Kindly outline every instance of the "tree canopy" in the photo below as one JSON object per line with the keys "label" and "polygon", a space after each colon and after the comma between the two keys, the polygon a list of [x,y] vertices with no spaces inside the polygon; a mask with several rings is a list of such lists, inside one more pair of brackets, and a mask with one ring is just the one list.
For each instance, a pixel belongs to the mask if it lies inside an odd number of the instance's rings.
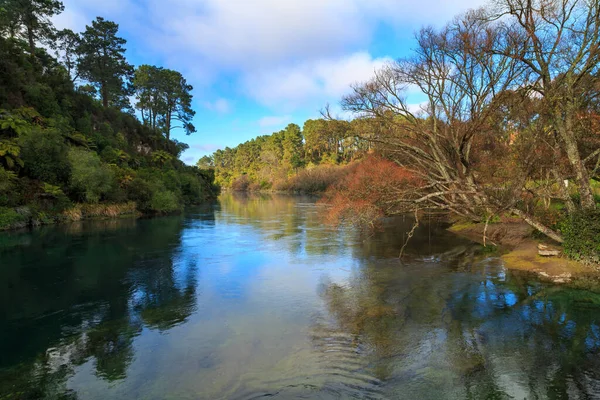
{"label": "tree canopy", "polygon": [[[130,112],[129,96],[133,93],[133,68],[126,58],[126,41],[119,36],[117,24],[99,17],[88,25],[82,34],[67,30],[56,32],[49,17],[63,10],[62,3],[37,0],[4,0],[0,6],[0,92],[0,229],[79,218],[90,212],[114,215],[139,211],[149,213],[173,212],[181,209],[183,205],[201,201],[215,193],[213,172],[186,165],[178,158],[188,145],[171,139],[164,128],[169,124],[174,130],[175,120],[180,119],[191,125],[191,88],[180,73],[157,67],[150,68],[164,73],[167,77],[153,86],[146,84],[146,90],[160,92],[162,105],[155,125],[146,124]],[[29,17],[22,15],[22,9],[30,10]],[[34,52],[28,38],[33,38]],[[17,18],[10,13],[21,13]]]}

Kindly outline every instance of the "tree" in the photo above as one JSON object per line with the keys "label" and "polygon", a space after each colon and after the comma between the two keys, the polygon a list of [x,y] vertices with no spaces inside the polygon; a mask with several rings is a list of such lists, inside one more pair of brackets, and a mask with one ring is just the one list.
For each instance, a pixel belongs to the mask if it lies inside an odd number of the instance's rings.
{"label": "tree", "polygon": [[298,168],[302,166],[304,161],[303,156],[303,139],[302,132],[299,126],[295,124],[289,124],[284,131],[283,136],[283,161],[287,163],[293,170],[297,171]]}
{"label": "tree", "polygon": [[[561,236],[538,221],[524,209],[520,208],[527,190],[526,184],[534,177],[536,152],[532,151],[534,143],[526,134],[522,144],[511,146],[508,132],[495,132],[490,124],[501,103],[494,101],[498,95],[519,87],[522,70],[516,58],[498,55],[494,50],[504,39],[498,24],[484,20],[481,12],[471,12],[455,20],[439,31],[429,28],[422,29],[417,38],[417,47],[415,56],[392,63],[377,72],[375,78],[366,84],[354,86],[354,93],[344,98],[342,104],[345,110],[357,113],[360,117],[377,119],[384,126],[379,137],[373,138],[395,162],[424,183],[413,190],[400,193],[394,201],[398,210],[404,212],[419,210],[452,212],[474,221],[487,222],[493,216],[509,211],[517,215],[534,227],[555,240],[562,241]],[[407,103],[402,91],[409,86],[417,87],[427,97],[427,104],[417,113]],[[490,161],[499,161],[502,169],[490,169],[485,165]],[[507,46],[506,51],[514,51],[513,47]]]}
{"label": "tree", "polygon": [[214,162],[214,158],[215,157],[206,155],[199,159],[199,160],[196,164],[198,168],[203,169],[209,169],[214,168],[215,164]]}
{"label": "tree", "polygon": [[164,115],[165,107],[163,97],[161,93],[162,86],[161,77],[162,68],[149,65],[142,65],[135,70],[133,84],[137,99],[136,108],[140,111],[143,124],[147,125],[154,129],[158,129],[158,121],[159,115]]}
{"label": "tree", "polygon": [[[184,77],[179,72],[167,69],[163,70],[164,80],[164,91],[165,113],[161,121],[166,137],[169,141],[171,129],[182,128],[189,135],[197,130],[191,122],[195,114],[191,107],[192,96],[191,92],[193,88],[191,85],[188,85]],[[178,121],[181,125],[175,126]]]}
{"label": "tree", "polygon": [[598,154],[582,154],[581,143],[577,130],[581,114],[593,99],[598,97],[597,77],[600,70],[600,2],[596,0],[497,0],[494,8],[488,11],[488,19],[492,21],[500,19],[502,23],[499,28],[504,37],[494,47],[495,53],[517,61],[523,70],[520,85],[543,100],[541,117],[545,119],[550,131],[558,139],[556,143],[567,157],[571,168],[570,173],[558,180],[561,186],[566,179],[573,177],[577,183],[583,209],[592,209],[596,206],[590,182],[590,176],[586,163],[595,161]]}
{"label": "tree", "polygon": [[31,56],[35,56],[35,45],[36,41],[43,41],[51,38],[54,32],[54,27],[51,21],[51,17],[60,14],[64,9],[62,2],[57,0],[0,0],[0,12],[2,16],[0,20],[4,26],[2,30],[8,30],[10,37],[20,36],[27,40]]}
{"label": "tree", "polygon": [[74,82],[79,78],[79,68],[81,53],[79,52],[81,44],[81,36],[69,29],[64,29],[56,33],[54,48],[55,46],[56,55],[59,60],[66,69],[71,81]]}
{"label": "tree", "polygon": [[191,107],[192,96],[191,92],[193,87],[187,83],[182,74],[176,71],[159,67],[147,65],[142,65],[135,72],[134,84],[138,101],[136,106],[141,112],[143,123],[154,129],[160,129],[168,140],[173,129],[182,128],[189,135],[197,130],[191,122],[196,112]]}
{"label": "tree", "polygon": [[82,77],[96,87],[99,93],[104,107],[109,107],[127,108],[128,101],[127,96],[132,93],[129,82],[133,74],[133,68],[127,61],[125,57],[125,48],[126,40],[117,36],[118,30],[118,24],[105,20],[101,17],[97,17],[82,35],[79,50],[81,57],[79,64],[79,72]]}

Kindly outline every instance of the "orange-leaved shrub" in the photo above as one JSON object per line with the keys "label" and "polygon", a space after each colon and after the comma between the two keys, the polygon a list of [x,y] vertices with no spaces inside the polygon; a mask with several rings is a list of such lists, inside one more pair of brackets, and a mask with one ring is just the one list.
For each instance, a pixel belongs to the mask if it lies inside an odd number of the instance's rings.
{"label": "orange-leaved shrub", "polygon": [[350,165],[346,175],[326,191],[321,203],[326,205],[325,218],[329,223],[336,224],[346,222],[355,225],[373,227],[381,217],[407,211],[406,205],[399,200],[404,194],[422,183],[412,173],[393,162],[378,156],[371,155],[360,162]]}

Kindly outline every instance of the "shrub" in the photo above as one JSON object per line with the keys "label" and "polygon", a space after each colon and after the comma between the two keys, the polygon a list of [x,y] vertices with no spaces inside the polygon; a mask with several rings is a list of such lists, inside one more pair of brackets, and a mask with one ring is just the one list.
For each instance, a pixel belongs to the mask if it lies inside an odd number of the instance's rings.
{"label": "shrub", "polygon": [[249,187],[250,183],[250,181],[247,175],[243,175],[235,179],[231,185],[231,189],[235,191],[247,191]]}
{"label": "shrub", "polygon": [[15,210],[11,208],[0,207],[0,230],[4,230],[14,228],[25,227],[27,224],[27,217],[19,213]]}
{"label": "shrub", "polygon": [[561,224],[561,231],[565,240],[563,246],[564,252],[570,257],[587,263],[600,264],[600,210],[593,210],[579,212],[569,216],[570,217]]}
{"label": "shrub", "polygon": [[412,187],[417,186],[421,183],[409,172],[390,161],[376,156],[370,156],[362,161],[350,166],[347,174],[335,184],[326,191],[322,202],[330,206],[326,216],[329,222],[335,224],[345,221],[355,225],[364,226],[373,226],[380,217],[404,211],[401,204],[394,202],[399,192],[410,191]]}
{"label": "shrub", "polygon": [[0,206],[8,204],[9,200],[8,193],[13,189],[16,178],[17,177],[15,173],[10,171],[5,170],[4,168],[0,166]]}
{"label": "shrub", "polygon": [[172,192],[167,190],[160,190],[153,193],[150,203],[150,207],[152,211],[159,213],[169,213],[181,210],[181,206],[176,195]]}
{"label": "shrub", "polygon": [[324,192],[332,185],[339,181],[347,173],[349,168],[337,166],[324,165],[302,171],[295,176],[289,179],[287,186],[288,191],[311,194]]}
{"label": "shrub", "polygon": [[193,204],[205,199],[206,195],[201,181],[199,177],[189,173],[184,173],[180,175],[181,192],[184,202],[187,204]]}
{"label": "shrub", "polygon": [[137,202],[140,210],[145,210],[149,208],[149,204],[153,194],[154,189],[152,183],[140,176],[136,176],[129,184],[127,187],[127,197],[131,200]]}
{"label": "shrub", "polygon": [[21,147],[21,152],[20,156],[24,164],[25,171],[28,176],[54,185],[63,185],[68,182],[71,171],[70,165],[68,161],[68,148],[61,134],[53,129],[42,130],[34,129],[30,131],[22,134],[19,138],[19,144]]}
{"label": "shrub", "polygon": [[115,183],[114,175],[110,168],[105,164],[103,164],[97,154],[80,149],[72,148],[69,153],[68,156],[72,171],[71,184],[71,188],[78,196],[82,200],[92,203],[96,203],[100,200],[102,196],[110,191]]}

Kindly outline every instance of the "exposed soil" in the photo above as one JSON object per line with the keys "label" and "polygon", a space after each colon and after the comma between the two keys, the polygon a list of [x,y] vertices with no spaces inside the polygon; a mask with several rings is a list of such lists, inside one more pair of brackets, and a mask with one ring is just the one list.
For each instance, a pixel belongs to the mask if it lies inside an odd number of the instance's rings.
{"label": "exposed soil", "polygon": [[[591,274],[597,274],[596,268],[562,257],[547,257],[538,255],[538,244],[542,243],[560,250],[560,245],[543,240],[537,240],[532,237],[533,228],[522,222],[508,219],[488,226],[486,237],[486,245],[497,246],[503,253],[502,257],[507,268],[531,272],[557,283],[565,283],[577,278]],[[453,232],[483,244],[484,224],[455,224],[449,229]]]}

